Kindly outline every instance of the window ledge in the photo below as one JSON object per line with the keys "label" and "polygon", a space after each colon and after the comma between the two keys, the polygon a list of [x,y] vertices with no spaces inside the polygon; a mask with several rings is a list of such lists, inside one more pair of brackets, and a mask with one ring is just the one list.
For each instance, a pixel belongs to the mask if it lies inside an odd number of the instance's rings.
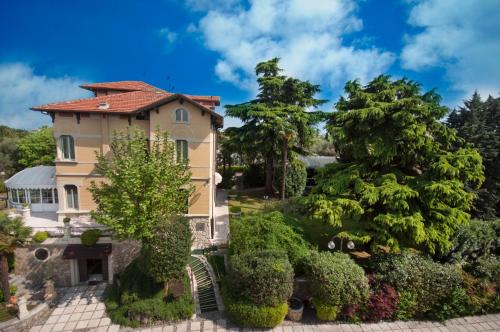
{"label": "window ledge", "polygon": [[57,163],[62,163],[75,164],[79,162],[75,160],[66,160],[62,159],[58,159],[54,161]]}

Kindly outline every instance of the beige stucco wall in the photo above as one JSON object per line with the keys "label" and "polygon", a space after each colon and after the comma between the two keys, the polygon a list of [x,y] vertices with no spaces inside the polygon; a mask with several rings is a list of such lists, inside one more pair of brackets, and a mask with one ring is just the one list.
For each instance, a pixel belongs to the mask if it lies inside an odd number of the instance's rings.
{"label": "beige stucco wall", "polygon": [[[81,117],[79,124],[76,115],[69,117],[55,113],[54,122],[54,134],[58,144],[58,151],[56,163],[56,179],[59,196],[59,214],[61,219],[67,214],[81,213],[85,214],[96,207],[90,193],[87,189],[93,180],[99,180],[95,173],[96,153],[109,153],[109,145],[114,131],[126,129],[129,125],[128,116],[95,114],[89,116]],[[158,127],[169,132],[172,140],[182,139],[188,141],[188,155],[195,191],[190,201],[189,215],[212,217],[212,211],[214,187],[213,183],[215,166],[214,143],[213,139],[215,135],[210,116],[188,102],[181,103],[175,101],[151,111],[149,120],[136,120],[133,115],[130,123],[143,129],[150,138],[154,138],[154,130]],[[75,161],[61,161],[60,135],[72,135],[75,141]],[[78,187],[79,203],[79,211],[71,211],[66,209],[66,203],[64,187],[67,184],[73,184]],[[175,123],[175,112],[176,108],[183,108],[188,111],[189,119],[188,123]]]}

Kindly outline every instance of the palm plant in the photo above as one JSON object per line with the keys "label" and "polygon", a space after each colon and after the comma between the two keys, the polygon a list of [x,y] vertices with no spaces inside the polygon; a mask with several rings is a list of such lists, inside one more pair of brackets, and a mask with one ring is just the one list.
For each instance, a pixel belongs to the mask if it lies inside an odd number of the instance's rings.
{"label": "palm plant", "polygon": [[5,301],[8,301],[10,292],[9,277],[8,256],[14,252],[16,248],[24,245],[31,234],[31,229],[25,225],[20,217],[10,218],[4,213],[0,211],[0,283],[4,295]]}

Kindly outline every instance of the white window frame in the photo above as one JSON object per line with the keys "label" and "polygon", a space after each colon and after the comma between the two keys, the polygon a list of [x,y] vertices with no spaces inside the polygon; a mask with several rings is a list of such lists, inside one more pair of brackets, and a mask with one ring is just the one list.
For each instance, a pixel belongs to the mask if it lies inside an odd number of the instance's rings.
{"label": "white window frame", "polygon": [[[177,108],[174,113],[175,121],[177,123],[189,123],[189,113],[186,109],[182,108]],[[177,115],[179,114],[179,119],[178,119]]]}
{"label": "white window frame", "polygon": [[[41,189],[41,204],[54,204],[54,199],[53,190],[51,189]],[[50,196],[47,197],[47,200],[46,202],[44,199],[44,191],[50,193]],[[50,201],[48,201],[49,197],[50,199]]]}
{"label": "white window frame", "polygon": [[[189,154],[189,143],[187,140],[183,139],[176,139],[175,142],[176,155],[177,161],[181,161],[188,162]],[[181,149],[179,151],[179,145]]]}
{"label": "white window frame", "polygon": [[[79,193],[78,186],[71,184],[68,184],[64,185],[65,198],[66,202],[66,209],[69,210],[79,210]],[[69,187],[74,187],[75,191],[73,195],[68,195],[68,191]],[[71,200],[69,199],[71,196]],[[71,201],[71,205],[70,207],[70,203]]]}
{"label": "white window frame", "polygon": [[[59,137],[60,149],[60,160],[72,161],[76,160],[76,155],[75,140],[73,136],[71,135],[62,135]],[[65,151],[65,144],[69,150],[69,151]],[[68,152],[68,157],[64,156],[67,154],[64,152]]]}

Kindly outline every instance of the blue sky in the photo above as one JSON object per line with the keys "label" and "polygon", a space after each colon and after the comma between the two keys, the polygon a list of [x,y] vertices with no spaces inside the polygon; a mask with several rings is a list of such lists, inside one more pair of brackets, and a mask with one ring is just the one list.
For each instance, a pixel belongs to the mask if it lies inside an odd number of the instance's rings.
{"label": "blue sky", "polygon": [[[500,95],[500,0],[396,0],[392,1],[368,0],[232,0],[92,1],[49,1],[1,0],[0,5],[0,123],[21,128],[34,128],[49,123],[49,118],[28,110],[34,105],[89,96],[88,92],[77,87],[81,83],[123,80],[141,80],[170,91],[193,94],[220,95],[223,104],[242,102],[254,97],[256,89],[253,68],[257,62],[276,56],[281,57],[285,73],[322,85],[322,98],[332,100],[323,109],[331,111],[347,80],[357,78],[364,82],[383,72],[398,77],[405,76],[422,83],[424,90],[436,88],[447,106],[456,107],[476,89],[483,94]],[[238,125],[238,121],[227,117],[225,126]]]}

